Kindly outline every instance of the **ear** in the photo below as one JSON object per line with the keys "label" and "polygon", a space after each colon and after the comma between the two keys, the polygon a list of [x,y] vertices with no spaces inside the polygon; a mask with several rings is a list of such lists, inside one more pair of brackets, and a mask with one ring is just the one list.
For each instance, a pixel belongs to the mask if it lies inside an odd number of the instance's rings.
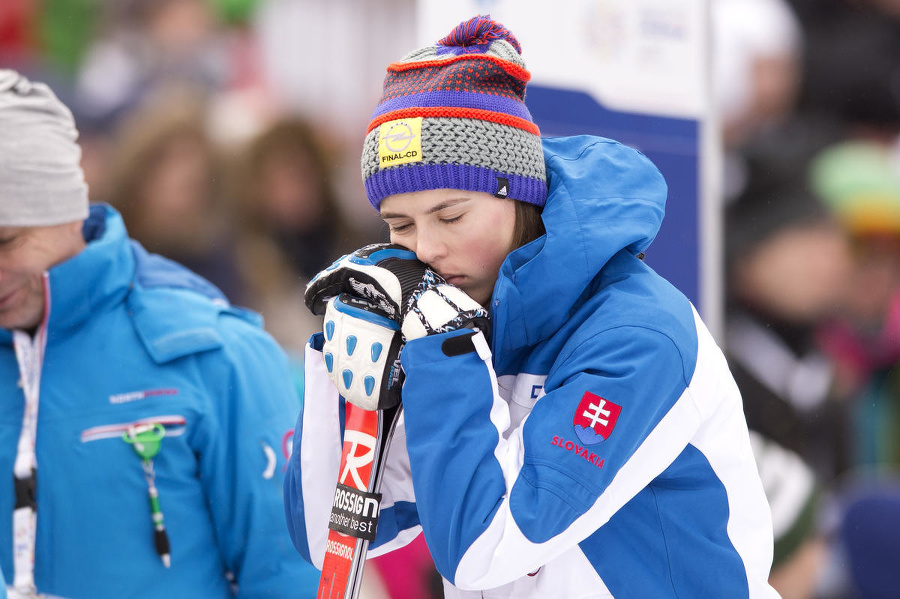
{"label": "ear", "polygon": [[86,247],[86,243],[83,233],[83,221],[75,221],[58,225],[59,229],[60,237],[63,241],[65,247],[66,253],[64,260],[72,257],[78,254]]}

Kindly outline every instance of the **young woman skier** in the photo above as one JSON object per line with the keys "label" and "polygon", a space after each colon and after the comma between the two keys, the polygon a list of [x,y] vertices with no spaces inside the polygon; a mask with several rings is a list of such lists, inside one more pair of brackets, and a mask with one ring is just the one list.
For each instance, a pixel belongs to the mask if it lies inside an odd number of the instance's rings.
{"label": "young woman skier", "polygon": [[305,406],[298,422],[285,484],[287,518],[293,541],[304,556],[321,568],[340,455],[343,400],[368,409],[387,408],[402,400],[402,415],[386,455],[378,528],[370,556],[403,546],[423,531],[448,598],[647,597],[778,597],[766,582],[772,558],[772,522],[751,450],[739,395],[722,354],[690,302],[641,260],[663,219],[666,185],[660,173],[640,152],[608,139],[587,136],[542,139],[523,101],[528,75],[515,36],[487,16],[461,23],[446,37],[391,64],[363,146],[362,171],[368,198],[389,227],[392,246],[368,246],[326,268],[307,288],[306,303],[324,316],[324,333],[313,336],[307,349]]}

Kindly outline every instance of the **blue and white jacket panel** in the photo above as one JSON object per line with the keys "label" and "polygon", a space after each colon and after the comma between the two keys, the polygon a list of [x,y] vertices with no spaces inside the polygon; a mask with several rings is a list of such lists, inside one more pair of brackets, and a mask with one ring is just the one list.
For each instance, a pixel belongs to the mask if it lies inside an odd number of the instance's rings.
{"label": "blue and white jacket panel", "polygon": [[[40,592],[67,597],[279,597],[314,592],[318,573],[296,555],[283,528],[281,487],[291,426],[299,404],[283,353],[261,328],[258,316],[228,305],[213,286],[174,263],[149,254],[128,239],[120,216],[109,207],[96,205],[85,225],[87,249],[49,271],[50,313],[40,392],[36,447],[38,485],[35,581]],[[10,331],[0,329],[0,468],[12,473],[25,404]],[[165,568],[155,550],[147,484],[140,458],[122,436],[129,423],[160,422],[167,431],[152,465],[171,546],[171,568]],[[0,490],[0,538],[10,540],[14,496],[11,476]],[[0,544],[0,565],[5,573],[13,573],[12,542]],[[225,575],[232,572],[238,592]]]}
{"label": "blue and white jacket panel", "polygon": [[[448,337],[470,334],[465,330],[413,340],[404,348],[404,419],[389,452],[382,513],[373,555],[405,543],[422,528],[449,596],[526,597],[777,597],[767,583],[772,551],[771,520],[751,452],[739,395],[721,353],[688,300],[634,255],[648,247],[660,224],[666,188],[659,173],[642,155],[607,139],[582,137],[544,140],[551,194],[543,213],[547,235],[513,252],[505,261],[492,298],[493,336],[490,349],[479,332],[472,352],[448,357],[441,348]],[[327,381],[313,342],[307,358],[307,403],[295,434],[295,449],[286,479],[288,521],[296,544],[319,565],[339,455],[340,399]],[[331,463],[321,466],[328,480],[318,480],[295,460],[313,447]]]}

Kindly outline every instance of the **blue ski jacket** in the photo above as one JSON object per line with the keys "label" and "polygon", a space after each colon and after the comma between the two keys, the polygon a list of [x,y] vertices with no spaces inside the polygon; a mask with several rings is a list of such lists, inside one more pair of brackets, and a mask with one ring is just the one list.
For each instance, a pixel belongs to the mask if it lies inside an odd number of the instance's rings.
{"label": "blue ski jacket", "polygon": [[[422,530],[449,597],[524,598],[691,597],[778,597],[767,581],[772,558],[772,522],[751,449],[741,399],[722,354],[688,299],[639,259],[657,234],[664,212],[666,185],[659,171],[641,153],[608,139],[586,136],[543,140],[550,194],[542,215],[547,234],[509,254],[503,264],[491,298],[492,334],[489,345],[478,332],[471,352],[447,356],[442,348],[447,338],[472,332],[456,331],[410,341],[403,350],[403,419],[388,450],[380,520],[370,557],[403,545]],[[295,446],[285,481],[287,519],[295,544],[306,558],[320,565],[340,453],[341,401],[326,375],[316,335],[308,347],[306,399],[294,437]]]}
{"label": "blue ski jacket", "polygon": [[[281,489],[291,429],[299,404],[284,354],[262,328],[258,315],[230,306],[213,285],[172,262],[149,253],[128,238],[120,215],[108,206],[94,204],[83,228],[88,245],[80,254],[49,269],[49,317],[41,380],[35,449],[37,464],[37,527],[33,574],[39,592],[72,599],[139,598],[314,597],[319,574],[297,555],[284,528]],[[0,486],[0,565],[9,584],[13,583],[13,470],[25,404],[11,331],[0,328],[0,471],[8,473]],[[165,568],[154,544],[154,529],[143,462],[122,434],[134,423],[158,423],[166,430],[152,468],[171,548],[171,567]]]}

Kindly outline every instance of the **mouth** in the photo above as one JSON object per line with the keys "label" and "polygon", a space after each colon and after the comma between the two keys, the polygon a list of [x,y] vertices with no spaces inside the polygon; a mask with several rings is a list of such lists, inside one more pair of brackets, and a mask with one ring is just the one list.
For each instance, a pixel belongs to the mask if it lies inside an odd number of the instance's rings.
{"label": "mouth", "polygon": [[457,275],[449,274],[447,275],[442,275],[446,282],[452,285],[456,286],[460,286],[461,283],[465,281],[466,277],[463,275]]}
{"label": "mouth", "polygon": [[9,306],[13,301],[20,290],[21,289],[15,289],[11,291],[4,294],[0,294],[0,310]]}

